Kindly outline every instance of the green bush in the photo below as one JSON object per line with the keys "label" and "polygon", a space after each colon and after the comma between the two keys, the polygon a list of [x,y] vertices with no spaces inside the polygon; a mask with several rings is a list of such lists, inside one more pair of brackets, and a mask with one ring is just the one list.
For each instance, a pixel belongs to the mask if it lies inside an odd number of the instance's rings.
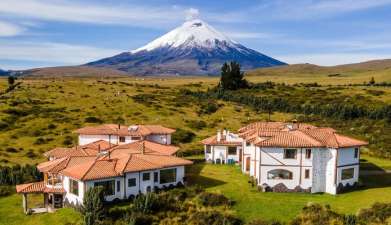
{"label": "green bush", "polygon": [[0,197],[2,197],[10,195],[14,192],[15,188],[14,186],[0,186]]}
{"label": "green bush", "polygon": [[185,224],[194,225],[241,225],[242,221],[238,218],[232,215],[225,213],[213,209],[209,210],[197,211],[189,215],[189,217],[186,222]]}
{"label": "green bush", "polygon": [[82,211],[84,222],[85,225],[90,225],[99,224],[102,219],[104,219],[105,215],[105,209],[103,204],[104,200],[103,188],[101,187],[92,187],[94,188],[89,188],[84,196],[83,200],[83,204]]}
{"label": "green bush", "polygon": [[103,123],[103,122],[102,120],[98,118],[93,116],[88,116],[90,117],[86,117],[85,120],[86,123]]}
{"label": "green bush", "polygon": [[213,206],[228,205],[230,204],[230,200],[228,198],[221,194],[205,192],[203,192],[198,195],[199,202],[203,205],[206,206]]}
{"label": "green bush", "polygon": [[188,127],[192,128],[193,129],[199,130],[204,128],[208,125],[207,124],[205,121],[201,120],[191,120],[187,122]]}
{"label": "green bush", "polygon": [[159,200],[157,194],[152,192],[148,192],[147,194],[141,194],[139,195],[135,198],[132,206],[133,206],[132,210],[135,212],[146,213],[150,213],[159,209]]}
{"label": "green bush", "polygon": [[196,134],[190,131],[178,128],[175,133],[172,134],[172,143],[174,144],[185,143],[189,143],[194,139],[195,135]]}
{"label": "green bush", "polygon": [[391,203],[374,203],[371,208],[359,210],[361,211],[358,214],[358,220],[363,224],[368,224],[372,223],[385,224],[387,220],[391,219]]}

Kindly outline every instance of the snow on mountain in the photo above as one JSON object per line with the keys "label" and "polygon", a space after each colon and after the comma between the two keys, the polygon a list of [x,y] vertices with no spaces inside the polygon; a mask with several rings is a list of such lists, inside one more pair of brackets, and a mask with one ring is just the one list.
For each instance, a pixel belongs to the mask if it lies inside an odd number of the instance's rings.
{"label": "snow on mountain", "polygon": [[115,56],[88,63],[87,66],[111,68],[116,69],[137,75],[216,75],[220,73],[220,69],[223,63],[229,61],[235,61],[239,62],[244,70],[247,70],[262,67],[268,67],[281,65],[285,65],[285,63],[262,54],[254,50],[247,48],[224,35],[202,20],[198,19],[187,21],[182,25],[156,39],[144,46],[129,52],[125,52]]}
{"label": "snow on mountain", "polygon": [[195,19],[196,20],[187,21],[181,26],[156,39],[148,44],[130,52],[134,54],[141,51],[150,51],[159,48],[167,47],[174,48],[184,46],[192,46],[197,47],[212,48],[216,46],[216,42],[226,42],[227,45],[231,46],[235,46],[236,42],[230,39],[223,34],[219,32],[209,25],[201,20]]}

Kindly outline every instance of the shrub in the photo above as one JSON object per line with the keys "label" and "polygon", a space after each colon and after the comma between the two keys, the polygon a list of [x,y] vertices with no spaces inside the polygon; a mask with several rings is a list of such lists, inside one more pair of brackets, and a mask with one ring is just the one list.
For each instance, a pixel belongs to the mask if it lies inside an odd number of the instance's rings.
{"label": "shrub", "polygon": [[11,195],[14,191],[14,187],[12,186],[0,186],[0,197]]}
{"label": "shrub", "polygon": [[209,101],[205,104],[201,104],[200,107],[200,108],[197,113],[200,115],[203,114],[207,114],[207,115],[211,114],[215,112],[219,109],[219,105],[215,102],[213,101]]}
{"label": "shrub", "polygon": [[157,194],[152,192],[148,192],[147,194],[141,194],[139,195],[134,199],[133,206],[132,210],[135,212],[146,213],[150,213],[158,209],[158,204],[159,200]]}
{"label": "shrub", "polygon": [[215,206],[224,205],[228,205],[230,204],[230,200],[228,198],[221,194],[205,192],[203,192],[198,195],[198,198],[201,204],[205,206]]}
{"label": "shrub", "polygon": [[86,123],[103,123],[103,122],[102,120],[98,118],[93,116],[88,116],[90,117],[86,117],[85,120]]}
{"label": "shrub", "polygon": [[104,218],[105,214],[105,210],[103,205],[104,199],[103,188],[101,187],[94,187],[88,189],[83,199],[83,204],[82,211],[84,222],[85,225],[90,225],[99,224],[100,221]]}
{"label": "shrub", "polygon": [[52,129],[51,130],[56,128],[57,126],[56,125],[51,123],[51,124],[48,125],[48,129]]}
{"label": "shrub", "polygon": [[213,225],[222,225],[220,224],[229,225],[238,225],[242,224],[242,221],[238,218],[226,213],[221,212],[214,209],[211,210],[197,211],[189,215],[189,217],[186,222],[185,224],[198,225],[206,225],[204,224]]}
{"label": "shrub", "polygon": [[364,224],[373,223],[386,224],[386,221],[391,218],[391,203],[374,203],[371,208],[359,210],[361,211],[358,214],[358,220]]}
{"label": "shrub", "polygon": [[193,129],[199,130],[205,128],[207,125],[205,121],[199,120],[192,120],[187,122],[188,126],[189,127]]}
{"label": "shrub", "polygon": [[260,219],[256,219],[254,220],[253,220],[246,224],[249,225],[281,225],[283,224],[277,221],[267,221]]}
{"label": "shrub", "polygon": [[63,143],[63,144],[67,146],[71,146],[73,143],[73,138],[70,136],[65,136]]}
{"label": "shrub", "polygon": [[178,128],[175,133],[172,134],[172,143],[175,144],[184,143],[188,143],[192,141],[195,136],[195,134],[193,132],[186,130]]}
{"label": "shrub", "polygon": [[299,225],[303,224],[308,225],[320,225],[339,224],[343,225],[344,223],[344,217],[332,211],[328,205],[324,206],[317,204],[310,204],[302,209],[301,213],[293,220],[291,222],[292,225]]}

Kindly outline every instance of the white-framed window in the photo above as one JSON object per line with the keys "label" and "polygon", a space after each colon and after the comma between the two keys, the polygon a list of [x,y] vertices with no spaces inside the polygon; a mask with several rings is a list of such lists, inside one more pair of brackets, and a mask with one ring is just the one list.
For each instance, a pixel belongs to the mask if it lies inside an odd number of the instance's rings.
{"label": "white-framed window", "polygon": [[131,178],[129,179],[128,180],[128,187],[135,187],[137,185],[136,180],[136,178]]}
{"label": "white-framed window", "polygon": [[297,151],[297,149],[284,149],[284,159],[296,159]]}
{"label": "white-framed window", "polygon": [[119,138],[119,142],[124,143],[125,141],[125,137],[124,136],[120,136]]}
{"label": "white-framed window", "polygon": [[306,149],[305,154],[305,158],[307,159],[311,159],[312,151],[311,149]]}
{"label": "white-framed window", "polygon": [[168,169],[160,170],[160,184],[171,183],[172,183],[176,182],[176,178],[177,170],[176,168],[170,168],[172,169]]}
{"label": "white-framed window", "polygon": [[275,170],[268,171],[267,175],[268,179],[273,179],[277,180],[288,179],[290,180],[293,179],[293,173],[290,171],[282,169],[273,169]]}
{"label": "white-framed window", "polygon": [[232,147],[233,146],[229,146],[228,149],[228,155],[236,155],[237,151],[237,150],[236,146]]}
{"label": "white-framed window", "polygon": [[349,169],[342,169],[342,174],[341,178],[342,180],[346,180],[354,178],[354,170],[356,169],[352,168],[347,168]]}
{"label": "white-framed window", "polygon": [[305,179],[309,179],[310,177],[310,169],[305,169],[305,177],[304,175]]}
{"label": "white-framed window", "polygon": [[358,158],[359,152],[359,148],[355,148],[354,151],[354,158]]}
{"label": "white-framed window", "polygon": [[75,180],[71,179],[69,179],[69,189],[70,193],[71,193],[78,196],[79,194],[79,182]]}
{"label": "white-framed window", "polygon": [[210,145],[206,145],[206,151],[205,149],[206,153],[206,154],[210,154],[211,152],[211,146]]}
{"label": "white-framed window", "polygon": [[149,172],[147,173],[143,173],[142,176],[142,180],[145,181],[149,181],[150,179],[150,173]]}

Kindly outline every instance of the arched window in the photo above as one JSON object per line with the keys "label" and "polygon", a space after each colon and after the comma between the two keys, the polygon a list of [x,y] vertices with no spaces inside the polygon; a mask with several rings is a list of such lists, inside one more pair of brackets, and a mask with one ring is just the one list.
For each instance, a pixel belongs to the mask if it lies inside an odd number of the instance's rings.
{"label": "arched window", "polygon": [[293,177],[293,176],[292,172],[288,171],[289,170],[280,169],[276,169],[274,170],[268,171],[268,179],[292,179]]}

